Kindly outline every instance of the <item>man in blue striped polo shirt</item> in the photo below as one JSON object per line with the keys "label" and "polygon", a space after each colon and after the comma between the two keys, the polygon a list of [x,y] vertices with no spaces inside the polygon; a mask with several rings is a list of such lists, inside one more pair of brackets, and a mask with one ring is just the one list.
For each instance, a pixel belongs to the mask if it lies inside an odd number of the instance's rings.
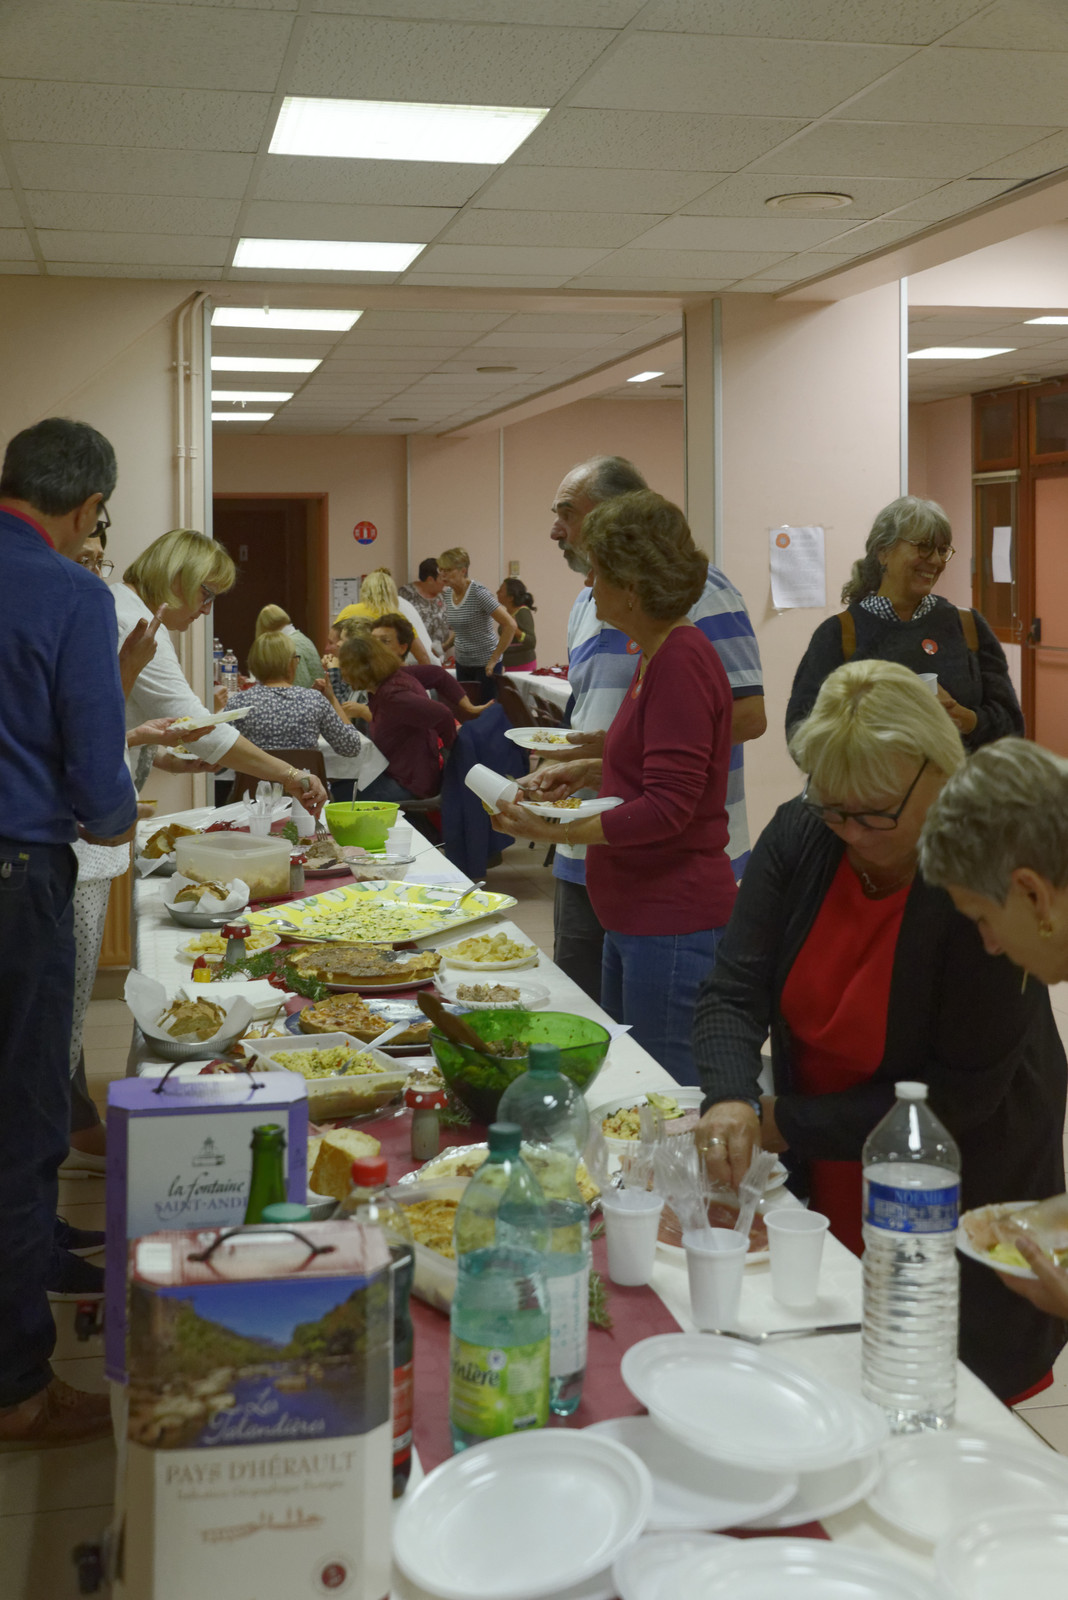
{"label": "man in blue striped polo shirt", "polygon": [[[720,570],[710,564],[704,591],[688,616],[706,634],[720,655],[733,692],[732,753],[726,803],[730,829],[729,852],[736,879],[740,879],[750,852],[744,793],[743,742],[760,737],[766,729],[761,664],[753,629],[742,596]],[[607,729],[623,701],[634,674],[635,648],[622,632],[598,620],[591,590],[584,587],[574,601],[568,624],[569,679],[574,696],[570,721],[573,730],[590,733]],[[599,1003],[603,931],[590,904],[585,885],[585,848],[558,845],[555,853],[554,960],[592,998]],[[572,468],[561,484],[554,499],[551,535],[571,569],[585,576],[589,567],[581,545],[582,520],[595,505],[622,494],[649,488],[639,471],[622,457],[598,456]]]}

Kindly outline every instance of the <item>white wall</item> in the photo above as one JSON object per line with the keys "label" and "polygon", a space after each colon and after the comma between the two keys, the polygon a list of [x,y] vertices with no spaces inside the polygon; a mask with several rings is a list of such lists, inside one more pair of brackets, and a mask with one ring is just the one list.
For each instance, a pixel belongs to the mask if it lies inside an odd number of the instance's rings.
{"label": "white wall", "polygon": [[938,593],[959,606],[972,605],[971,569],[973,540],[971,396],[962,396],[943,401],[909,406],[909,493],[940,503],[950,520],[956,554],[939,582]]}

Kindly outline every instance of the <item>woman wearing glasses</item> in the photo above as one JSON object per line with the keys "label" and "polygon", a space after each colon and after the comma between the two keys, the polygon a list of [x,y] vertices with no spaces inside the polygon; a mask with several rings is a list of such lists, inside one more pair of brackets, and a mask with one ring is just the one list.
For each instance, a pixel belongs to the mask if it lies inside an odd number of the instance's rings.
{"label": "woman wearing glasses", "polygon": [[[896,1080],[926,1081],[933,1109],[961,1146],[964,1209],[1009,1199],[1038,1198],[1064,1190],[1062,1139],[1068,1069],[1046,991],[1035,984],[1021,990],[1020,973],[1005,957],[989,957],[976,927],[917,872],[919,837],[929,807],[965,758],[956,727],[916,675],[894,662],[856,661],[839,667],[824,682],[811,715],[794,731],[790,752],[807,777],[804,794],[781,807],[754,847],[729,926],[697,1005],[693,1049],[707,1102],[696,1136],[713,1179],[738,1185],[755,1144],[784,1154],[794,1188],[829,1218],[836,1236],[861,1253],[861,1153],[865,1139],[892,1104]],[[1063,1330],[1028,1304],[1007,1302],[994,1275],[965,1261],[962,1271],[961,1357],[1001,1398],[1018,1397],[1043,1379],[1063,1341]],[[773,1092],[760,1090],[761,1049],[770,1032]]]}
{"label": "woman wearing glasses", "polygon": [[949,521],[937,503],[904,495],[883,508],[873,522],[863,558],[855,564],[841,595],[847,610],[823,622],[816,630],[796,672],[786,716],[787,735],[809,714],[825,676],[847,660],[877,659],[898,662],[919,674],[932,674],[937,680],[936,692],[969,752],[1002,736],[1024,733],[1023,719],[1002,647],[982,616],[971,610],[960,610],[933,592],[954,552]]}

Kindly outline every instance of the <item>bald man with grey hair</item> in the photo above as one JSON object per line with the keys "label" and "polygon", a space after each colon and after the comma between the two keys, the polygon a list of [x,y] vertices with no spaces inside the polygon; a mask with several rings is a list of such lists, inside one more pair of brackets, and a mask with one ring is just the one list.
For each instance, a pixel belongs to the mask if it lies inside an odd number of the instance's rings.
{"label": "bald man with grey hair", "polygon": [[[736,877],[740,879],[750,852],[744,795],[743,742],[761,736],[766,728],[761,665],[755,637],[742,596],[721,571],[710,564],[704,591],[688,615],[710,640],[722,660],[733,694],[732,751],[726,799],[730,833],[728,851]],[[637,660],[625,635],[598,619],[590,587],[583,587],[573,605],[568,624],[569,679],[573,693],[571,729],[592,735],[607,730],[623,702],[633,678]],[[600,1002],[603,930],[590,904],[585,885],[585,847],[558,844],[554,858],[554,960],[594,1001]],[[596,455],[571,468],[561,483],[554,498],[551,535],[572,570],[586,576],[590,564],[582,543],[582,525],[587,514],[601,502],[650,487],[638,469],[622,456]]]}

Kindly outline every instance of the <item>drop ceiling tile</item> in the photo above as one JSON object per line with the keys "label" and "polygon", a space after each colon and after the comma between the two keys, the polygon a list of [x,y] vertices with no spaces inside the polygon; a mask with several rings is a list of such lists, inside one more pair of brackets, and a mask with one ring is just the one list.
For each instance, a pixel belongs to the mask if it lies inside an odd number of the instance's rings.
{"label": "drop ceiling tile", "polygon": [[675,294],[711,294],[730,288],[734,281],[731,277],[684,278],[675,273],[649,276],[636,279],[632,273],[623,276],[604,274],[598,272],[577,277],[566,284],[566,288],[624,292],[637,289]]}
{"label": "drop ceiling tile", "polygon": [[631,248],[616,252],[587,271],[596,271],[598,276],[631,277],[637,281],[648,277],[669,277],[675,273],[687,279],[740,277],[769,266],[788,255],[786,251],[639,250]]}
{"label": "drop ceiling tile", "polygon": [[6,134],[12,141],[33,141],[44,133],[53,142],[142,147],[170,151],[257,151],[272,101],[268,94],[75,84],[59,86],[31,80],[1,80]]}
{"label": "drop ceiling tile", "polygon": [[405,284],[433,287],[454,287],[478,289],[541,289],[560,288],[566,281],[565,276],[559,273],[547,274],[505,274],[493,273],[483,274],[448,272],[409,272],[404,277]]}
{"label": "drop ceiling tile", "polygon": [[473,202],[474,208],[550,212],[670,213],[726,175],[712,172],[676,172],[668,170],[620,170],[601,167],[592,169],[525,166],[508,163]]}
{"label": "drop ceiling tile", "polygon": [[820,124],[758,165],[781,172],[819,170],[836,170],[847,176],[958,178],[1034,141],[1034,130],[1027,127],[995,127],[982,124],[961,125],[878,123],[835,120]]}
{"label": "drop ceiling tile", "polygon": [[660,215],[532,211],[484,210],[472,209],[465,212],[449,229],[444,243],[457,244],[532,246],[569,246],[607,249],[624,245],[662,219]]}
{"label": "drop ceiling tile", "polygon": [[148,195],[163,194],[195,197],[240,199],[245,193],[253,165],[252,155],[193,150],[177,151],[111,147],[80,144],[12,143],[9,147],[21,183],[26,189]]}
{"label": "drop ceiling tile", "polygon": [[513,335],[521,333],[602,333],[607,337],[639,331],[643,336],[650,323],[649,317],[639,313],[620,313],[581,311],[561,313],[517,313],[507,318],[496,331]]}
{"label": "drop ceiling tile", "polygon": [[395,350],[413,347],[413,354],[431,354],[436,350],[443,354],[461,348],[471,341],[471,335],[443,329],[425,328],[406,329],[402,328],[385,329],[372,325],[365,328],[362,318],[356,330],[360,337],[349,336],[338,348],[339,354],[345,352],[353,354]]}
{"label": "drop ceiling tile", "polygon": [[952,45],[970,46],[1000,51],[1025,50],[1048,51],[1068,51],[1068,14],[1057,0],[1036,4],[1034,0],[1004,0],[992,9],[982,7],[982,13],[962,25],[953,35]]}
{"label": "drop ceiling tile", "polygon": [[418,258],[418,271],[422,274],[441,271],[451,273],[545,275],[559,274],[570,276],[593,266],[605,256],[605,250],[561,247],[519,247],[440,244],[433,246]]}
{"label": "drop ceiling tile", "polygon": [[[532,12],[530,0],[313,0],[311,10],[345,15],[476,23],[530,23]],[[623,28],[641,8],[643,0],[537,0],[536,20],[545,26]]]}
{"label": "drop ceiling tile", "polygon": [[832,218],[811,218],[785,215],[748,218],[686,215],[673,217],[655,226],[632,242],[632,249],[703,250],[777,250],[785,253],[821,243],[841,232],[848,224],[838,213]]}
{"label": "drop ceiling tile", "polygon": [[736,216],[763,217],[777,214],[767,211],[766,200],[779,195],[806,192],[847,193],[854,197],[850,205],[831,215],[849,220],[874,217],[885,211],[918,199],[930,190],[930,180],[868,179],[807,173],[799,175],[782,173],[743,172],[730,175],[710,190],[686,204],[683,209],[686,215]]}
{"label": "drop ceiling tile", "polygon": [[788,267],[792,270],[796,269],[795,281],[800,281],[841,269],[855,259],[855,253],[809,252],[790,258],[789,263],[780,263],[780,267]]}
{"label": "drop ceiling tile", "polygon": [[780,117],[730,116],[566,108],[540,126],[511,159],[514,165],[608,168],[704,170],[733,172],[764,155],[804,126],[804,121]]}
{"label": "drop ceiling tile", "polygon": [[457,207],[463,205],[497,169],[485,165],[267,155],[257,178],[254,192],[259,199],[299,203]]}
{"label": "drop ceiling tile", "polygon": [[583,333],[571,330],[556,332],[530,330],[525,336],[523,332],[510,324],[481,338],[472,348],[473,353],[505,348],[535,350],[541,351],[599,349],[609,342],[610,336],[601,331]]}
{"label": "drop ceiling tile", "polygon": [[253,201],[249,206],[242,225],[243,233],[249,237],[269,238],[375,240],[424,243],[434,238],[455,214],[454,210],[441,207],[363,206],[311,203]]}
{"label": "drop ceiling tile", "polygon": [[976,173],[977,177],[993,178],[1000,177],[1018,180],[1040,177],[1068,165],[1068,132],[1059,132],[1038,141],[986,166]]}
{"label": "drop ceiling tile", "polygon": [[34,261],[34,255],[28,235],[21,227],[0,227],[0,258],[9,262]]}
{"label": "drop ceiling tile", "polygon": [[661,0],[641,17],[639,28],[689,33],[738,34],[761,38],[824,40],[921,45],[929,43],[976,11],[978,0],[864,0],[860,5],[854,0],[716,0],[714,7],[705,0]]}
{"label": "drop ceiling tile", "polygon": [[859,255],[897,243],[921,230],[921,226],[913,221],[901,221],[894,218],[868,222],[847,232],[842,230],[833,240],[826,240],[829,251],[852,252]]}
{"label": "drop ceiling tile", "polygon": [[5,8],[4,51],[7,63],[17,63],[19,77],[84,84],[111,84],[274,91],[283,62],[293,21],[289,16],[256,14],[237,9],[213,9],[128,3],[116,5],[109,0],[53,0],[48,4]]}
{"label": "drop ceiling tile", "polygon": [[230,245],[229,237],[199,237],[187,235],[157,235],[149,233],[133,233],[56,230],[38,230],[38,239],[46,261],[89,261],[114,262],[117,258],[132,264],[169,266],[181,269],[193,264],[225,265]]}
{"label": "drop ceiling tile", "polygon": [[32,221],[38,228],[113,232],[209,235],[231,235],[241,206],[239,200],[197,199],[189,197],[80,193],[28,190],[26,197]]}
{"label": "drop ceiling tile", "polygon": [[224,268],[201,264],[185,266],[165,264],[123,262],[119,264],[93,261],[86,262],[48,261],[48,276],[107,277],[122,279],[159,279],[195,283],[221,279]]}
{"label": "drop ceiling tile", "polygon": [[714,106],[719,114],[819,117],[908,59],[909,50],[893,46],[809,43],[769,38],[707,37],[669,33],[634,32],[596,69],[573,95],[574,106],[701,113]]}
{"label": "drop ceiling tile", "polygon": [[0,191],[0,229],[22,228],[23,219],[17,203],[9,190]]}
{"label": "drop ceiling tile", "polygon": [[411,330],[430,329],[451,332],[476,334],[480,331],[492,329],[506,319],[507,313],[496,311],[478,311],[426,310],[413,308],[409,310],[367,310],[357,327],[378,330]]}
{"label": "drop ceiling tile", "polygon": [[38,275],[39,269],[35,261],[31,259],[23,261],[6,261],[0,260],[0,275]]}
{"label": "drop ceiling tile", "polygon": [[1006,192],[1013,185],[1004,179],[986,179],[968,178],[938,187],[919,199],[896,209],[892,220],[913,221],[921,226],[962,214],[989,201]]}
{"label": "drop ceiling tile", "polygon": [[947,47],[912,58],[887,84],[873,88],[849,105],[844,114],[850,121],[920,121],[960,124],[973,120],[978,109],[987,125],[1011,126],[1063,124],[1068,116],[1068,52],[970,50]]}
{"label": "drop ceiling tile", "polygon": [[293,95],[366,97],[376,99],[500,105],[551,106],[613,40],[608,30],[497,25],[472,27],[461,24],[318,15],[310,19],[286,88]]}

